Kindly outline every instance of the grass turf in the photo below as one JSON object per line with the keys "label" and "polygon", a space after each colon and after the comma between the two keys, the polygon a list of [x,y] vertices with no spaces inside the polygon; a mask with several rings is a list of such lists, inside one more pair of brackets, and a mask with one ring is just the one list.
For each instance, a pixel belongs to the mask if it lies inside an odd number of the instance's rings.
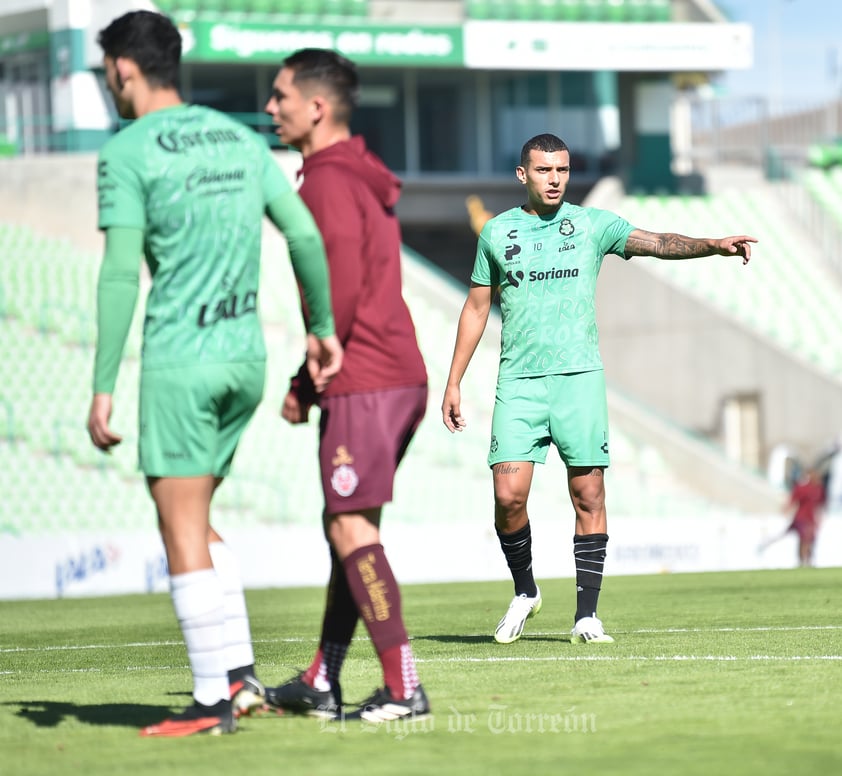
{"label": "grass turf", "polygon": [[[568,641],[575,592],[572,580],[539,580],[545,606],[514,645],[497,645],[490,636],[511,595],[510,583],[496,582],[404,586],[403,605],[421,677],[433,705],[432,719],[377,728],[364,724],[333,724],[290,716],[264,715],[242,719],[237,735],[218,738],[142,739],[136,730],[188,705],[192,685],[185,652],[167,595],[0,603],[0,772],[9,776],[77,772],[88,774],[148,773],[205,776],[210,773],[379,774],[546,774],[573,770],[607,774],[743,774],[836,773],[842,768],[838,731],[842,643],[842,569],[795,569],[759,572],[616,577],[607,578],[600,613],[616,644],[575,646]],[[324,596],[322,589],[249,590],[248,597],[259,678],[277,684],[307,665],[315,648]],[[361,627],[342,674],[345,700],[360,701],[382,681],[372,648]]]}

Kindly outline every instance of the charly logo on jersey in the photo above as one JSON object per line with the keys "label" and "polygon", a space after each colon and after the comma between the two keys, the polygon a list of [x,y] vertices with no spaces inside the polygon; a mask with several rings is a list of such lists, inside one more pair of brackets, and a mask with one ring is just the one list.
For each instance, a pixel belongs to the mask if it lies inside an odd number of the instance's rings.
{"label": "charly logo on jersey", "polygon": [[[504,248],[504,258],[508,263],[522,252],[521,245],[514,241],[518,239],[518,229],[511,229],[506,236],[511,242]],[[525,276],[522,270],[507,270],[506,275],[507,280],[513,287],[517,288],[523,280]]]}
{"label": "charly logo on jersey", "polygon": [[504,257],[506,261],[511,261],[513,258],[521,253],[521,246],[516,242],[518,235],[517,229],[513,229],[507,233],[507,239],[512,242],[508,245],[507,245],[504,251]]}
{"label": "charly logo on jersey", "polygon": [[113,178],[109,177],[109,166],[107,160],[102,160],[98,162],[97,173],[97,186],[99,209],[104,210],[113,207],[115,203],[112,197],[109,193],[117,189],[117,185],[113,182]]}
{"label": "charly logo on jersey", "polygon": [[336,453],[332,459],[331,462],[334,467],[330,482],[332,487],[337,494],[343,497],[348,497],[354,493],[359,483],[359,477],[353,467],[354,458],[350,454],[346,446],[341,445],[336,448]]}

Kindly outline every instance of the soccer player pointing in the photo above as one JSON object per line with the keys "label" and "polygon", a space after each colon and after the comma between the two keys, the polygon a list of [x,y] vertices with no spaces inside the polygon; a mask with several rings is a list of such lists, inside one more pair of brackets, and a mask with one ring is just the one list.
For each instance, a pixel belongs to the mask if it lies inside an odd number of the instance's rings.
{"label": "soccer player pointing", "polygon": [[514,598],[493,634],[498,643],[510,643],[521,637],[526,619],[538,613],[543,602],[533,576],[530,527],[527,505],[535,463],[544,463],[550,443],[555,445],[567,470],[568,490],[575,514],[574,551],[577,593],[572,642],[612,642],[596,614],[608,538],[603,471],[609,464],[607,401],[596,321],[595,298],[597,278],[604,256],[613,253],[623,257],[650,256],[668,261],[714,256],[738,256],[747,264],[755,237],[694,238],[678,234],[643,231],[609,211],[572,205],[564,200],[570,176],[570,152],[565,142],[551,134],[541,134],[525,142],[516,174],[526,190],[526,203],[491,218],[481,230],[468,295],[459,319],[452,361],[442,405],[442,420],[450,432],[462,431],[467,423],[462,415],[460,383],[486,326],[494,295],[499,291],[502,320],[501,351],[488,459],[493,475],[496,531],[514,582]]}
{"label": "soccer player pointing", "polygon": [[105,252],[98,279],[98,337],[94,369],[94,393],[87,426],[93,443],[105,452],[122,440],[110,427],[113,390],[138,294],[140,262],[144,253],[152,279],[144,320],[139,407],[139,462],[155,504],[169,568],[173,605],[184,637],[194,680],[193,703],[186,711],[141,731],[144,735],[167,736],[234,732],[236,710],[248,709],[246,695],[262,702],[263,689],[253,676],[254,658],[242,583],[235,558],[209,523],[212,495],[229,470],[240,437],[263,396],[266,352],[257,307],[262,219],[265,213],[283,233],[310,313],[309,368],[317,392],[323,389],[341,367],[343,351],[334,330],[324,245],[311,215],[274,161],[264,140],[250,129],[209,108],[183,104],[177,85],[182,40],[177,29],[166,16],[141,10],[120,16],[99,33],[108,88],[122,118],[135,119],[101,148],[98,167],[99,227],[105,232]]}

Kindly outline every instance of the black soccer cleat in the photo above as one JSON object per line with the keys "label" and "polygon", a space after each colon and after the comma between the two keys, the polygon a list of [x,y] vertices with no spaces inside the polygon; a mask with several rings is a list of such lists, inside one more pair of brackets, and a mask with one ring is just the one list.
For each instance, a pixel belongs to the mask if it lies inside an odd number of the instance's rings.
{"label": "black soccer cleat", "polygon": [[334,684],[331,690],[321,691],[310,686],[302,680],[303,673],[277,687],[265,687],[265,700],[267,704],[293,713],[325,719],[334,719],[340,714],[342,706],[341,689],[338,683]]}
{"label": "black soccer cleat", "polygon": [[389,688],[380,688],[355,711],[341,716],[341,720],[360,720],[372,723],[380,723],[401,720],[411,721],[425,718],[431,714],[430,704],[422,686],[420,684],[409,699],[394,699]]}

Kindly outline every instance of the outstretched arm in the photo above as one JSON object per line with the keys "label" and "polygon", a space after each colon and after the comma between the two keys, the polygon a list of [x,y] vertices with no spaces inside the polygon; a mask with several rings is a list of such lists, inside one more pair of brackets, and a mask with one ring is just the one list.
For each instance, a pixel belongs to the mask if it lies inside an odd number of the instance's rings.
{"label": "outstretched arm", "polygon": [[650,256],[666,260],[682,260],[716,255],[729,256],[738,255],[743,257],[743,264],[747,264],[751,257],[751,243],[756,243],[758,239],[747,235],[732,236],[721,238],[696,238],[674,233],[655,233],[636,228],[627,239],[625,249],[625,256]]}
{"label": "outstretched arm", "polygon": [[482,286],[472,283],[459,319],[453,355],[442,406],[442,416],[444,424],[451,432],[463,430],[466,424],[461,414],[461,393],[460,384],[465,372],[486,327],[495,288],[490,286]]}

